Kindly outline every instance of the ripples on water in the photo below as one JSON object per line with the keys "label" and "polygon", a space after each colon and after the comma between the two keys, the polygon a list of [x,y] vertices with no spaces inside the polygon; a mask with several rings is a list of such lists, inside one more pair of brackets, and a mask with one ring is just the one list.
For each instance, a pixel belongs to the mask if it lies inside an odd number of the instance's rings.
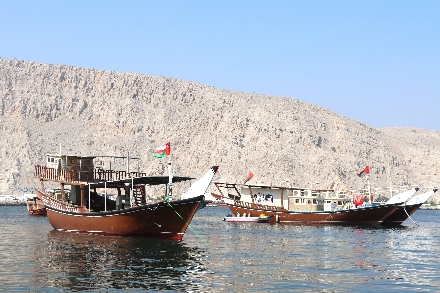
{"label": "ripples on water", "polygon": [[54,231],[45,217],[27,215],[25,207],[0,207],[0,291],[9,292],[13,291],[54,292],[64,291],[109,292],[150,291],[173,292],[348,292],[375,291],[387,292],[398,291],[440,291],[439,263],[440,231],[438,224],[439,211],[418,211],[412,216],[417,225],[408,220],[402,228],[335,226],[307,226],[284,224],[244,223],[228,223],[222,221],[224,216],[229,213],[226,207],[209,207],[198,211],[190,226],[202,237],[200,238],[189,229],[181,242],[167,240],[127,237],[107,237]]}

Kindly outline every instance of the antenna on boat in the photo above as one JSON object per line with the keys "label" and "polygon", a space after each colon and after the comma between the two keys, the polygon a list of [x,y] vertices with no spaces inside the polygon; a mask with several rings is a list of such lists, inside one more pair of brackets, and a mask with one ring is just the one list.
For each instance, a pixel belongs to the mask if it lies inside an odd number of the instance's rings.
{"label": "antenna on boat", "polygon": [[393,189],[392,185],[391,174],[388,175],[389,182],[390,186],[389,184],[390,194],[390,198],[394,197],[393,196],[393,194],[392,187]]}
{"label": "antenna on boat", "polygon": [[130,171],[129,172],[130,165],[129,167],[130,163],[130,155],[128,150],[127,155],[127,171],[126,171],[128,175]]}

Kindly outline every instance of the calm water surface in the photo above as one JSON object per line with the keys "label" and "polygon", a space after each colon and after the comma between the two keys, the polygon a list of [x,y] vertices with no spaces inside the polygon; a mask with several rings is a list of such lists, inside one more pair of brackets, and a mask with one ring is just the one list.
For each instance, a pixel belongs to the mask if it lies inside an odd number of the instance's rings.
{"label": "calm water surface", "polygon": [[53,231],[46,217],[28,216],[25,207],[0,207],[0,292],[78,292],[149,292],[153,291],[170,292],[366,292],[370,291],[393,292],[440,292],[440,232],[439,223],[440,211],[419,210],[412,217],[415,223],[408,219],[402,228],[386,228],[343,226],[302,226],[287,224],[247,223],[227,223],[222,220],[230,211],[225,207],[207,207],[197,212],[191,224],[196,234],[189,228],[181,242],[143,238],[97,236]]}

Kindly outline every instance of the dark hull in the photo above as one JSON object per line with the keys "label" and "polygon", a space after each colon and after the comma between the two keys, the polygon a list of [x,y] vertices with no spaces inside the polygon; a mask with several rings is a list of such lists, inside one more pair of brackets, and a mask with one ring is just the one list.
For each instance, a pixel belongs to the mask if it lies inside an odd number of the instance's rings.
{"label": "dark hull", "polygon": [[394,213],[393,213],[382,222],[382,225],[389,226],[399,226],[421,206],[421,204],[416,204],[418,205],[404,206],[398,206],[398,207]]}
{"label": "dark hull", "polygon": [[124,209],[115,211],[99,212],[81,212],[81,207],[69,206],[42,193],[43,200],[46,204],[48,218],[51,225],[58,230],[73,232],[80,232],[105,235],[120,236],[141,236],[181,240],[188,226],[204,197],[200,196],[185,200],[163,202]]}
{"label": "dark hull", "polygon": [[380,225],[384,219],[385,219],[397,209],[398,206],[386,205],[346,210],[333,211],[329,212],[292,212],[280,209],[265,209],[253,204],[248,204],[248,206],[242,206],[238,204],[228,204],[229,208],[234,215],[240,214],[240,216],[247,215],[245,216],[257,217],[263,213],[267,216],[273,216],[268,222],[288,222],[302,224],[310,224],[315,225],[319,224],[346,225]]}

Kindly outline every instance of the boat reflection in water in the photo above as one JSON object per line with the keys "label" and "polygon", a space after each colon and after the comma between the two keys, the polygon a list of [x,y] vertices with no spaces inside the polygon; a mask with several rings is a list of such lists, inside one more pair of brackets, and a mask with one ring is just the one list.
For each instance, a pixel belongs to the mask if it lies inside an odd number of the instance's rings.
{"label": "boat reflection in water", "polygon": [[68,291],[98,290],[104,288],[110,288],[118,290],[126,290],[132,288],[151,290],[175,290],[179,291],[186,290],[203,291],[203,286],[200,281],[201,277],[204,273],[200,261],[203,251],[196,247],[188,247],[184,243],[175,241],[141,237],[105,237],[94,235],[68,233],[52,230],[47,235],[47,241],[37,247],[36,255],[41,256],[35,261],[36,265],[32,288],[41,288],[41,284],[54,288],[63,288]]}

